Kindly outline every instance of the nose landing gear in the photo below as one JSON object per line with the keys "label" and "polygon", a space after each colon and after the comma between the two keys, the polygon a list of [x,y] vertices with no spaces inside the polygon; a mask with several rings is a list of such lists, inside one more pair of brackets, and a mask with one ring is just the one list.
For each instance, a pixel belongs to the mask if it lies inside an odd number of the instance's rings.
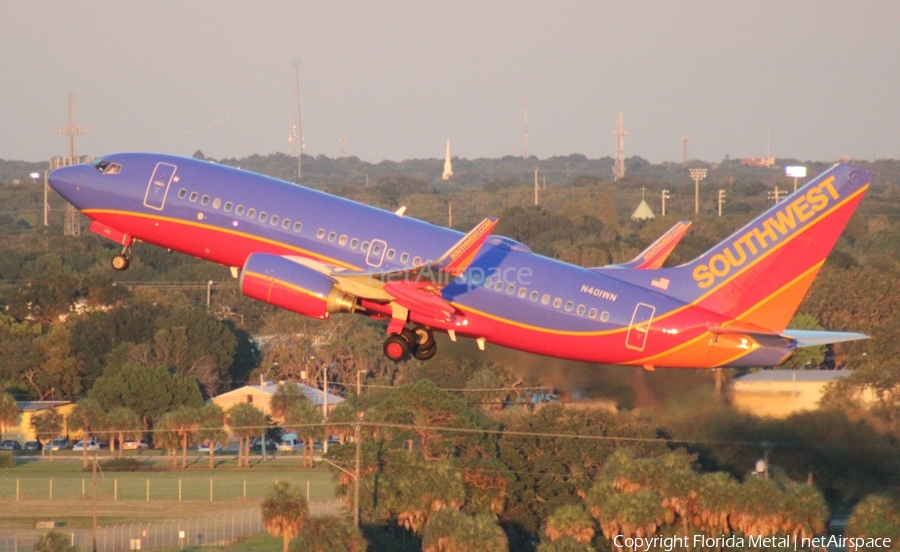
{"label": "nose landing gear", "polygon": [[436,355],[437,348],[432,330],[423,326],[417,326],[413,329],[404,328],[400,334],[392,334],[387,337],[383,346],[383,351],[386,357],[396,362],[407,360],[411,357],[421,361],[429,360]]}
{"label": "nose landing gear", "polygon": [[129,268],[130,264],[131,252],[131,246],[127,246],[123,248],[122,253],[117,255],[113,256],[110,262],[112,268],[118,271],[123,271]]}

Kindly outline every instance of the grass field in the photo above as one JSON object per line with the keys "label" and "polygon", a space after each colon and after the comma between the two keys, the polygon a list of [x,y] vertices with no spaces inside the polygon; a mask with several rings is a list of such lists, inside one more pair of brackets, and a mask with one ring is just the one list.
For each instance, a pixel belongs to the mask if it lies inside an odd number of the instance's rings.
{"label": "grass field", "polygon": [[[144,522],[167,519],[177,519],[258,506],[267,490],[279,479],[308,490],[311,501],[334,498],[334,482],[327,468],[301,469],[296,458],[280,458],[263,462],[254,457],[251,469],[237,469],[235,458],[226,456],[210,471],[205,456],[197,458],[186,470],[170,469],[169,459],[147,460],[153,467],[167,469],[163,471],[97,473],[97,508],[100,525]],[[91,527],[92,473],[82,471],[80,456],[68,459],[58,458],[54,461],[27,461],[14,468],[0,471],[0,530],[33,528],[36,521],[48,519],[63,521],[71,528]]]}

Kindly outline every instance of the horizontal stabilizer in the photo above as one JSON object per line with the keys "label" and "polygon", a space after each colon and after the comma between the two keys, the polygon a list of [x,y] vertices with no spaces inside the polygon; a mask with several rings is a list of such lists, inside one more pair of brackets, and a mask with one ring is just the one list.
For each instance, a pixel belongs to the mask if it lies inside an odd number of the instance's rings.
{"label": "horizontal stabilizer", "polygon": [[646,249],[629,262],[617,265],[614,267],[637,269],[655,269],[660,268],[690,227],[691,221],[685,220],[680,221],[654,242]]}
{"label": "horizontal stabilizer", "polygon": [[869,339],[868,335],[852,332],[821,331],[811,330],[801,330],[787,329],[781,335],[796,340],[799,347],[811,347],[850,341]]}

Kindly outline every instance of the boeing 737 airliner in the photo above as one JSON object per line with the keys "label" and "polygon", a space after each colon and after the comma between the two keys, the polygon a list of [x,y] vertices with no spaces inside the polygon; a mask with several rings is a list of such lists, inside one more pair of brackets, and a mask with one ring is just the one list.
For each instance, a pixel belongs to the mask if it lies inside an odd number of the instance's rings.
{"label": "boeing 737 airliner", "polygon": [[497,219],[487,218],[466,235],[393,212],[382,210],[282,181],[204,161],[149,153],[120,153],[96,159],[92,164],[59,168],[50,174],[51,186],[92,220],[90,229],[124,246],[112,260],[113,269],[127,269],[133,242],[141,240],[230,267],[245,295],[310,317],[325,318],[337,312],[355,313],[387,321],[386,356],[395,361],[432,358],[437,351],[433,331],[476,339],[480,348],[490,343],[549,356],[582,361],[640,366],[693,368],[771,366],[785,362],[798,347],[866,338],[860,333],[795,331],[786,327],[870,183],[871,173],[847,164],[834,165],[692,262],[674,268],[659,268],[688,226],[682,221],[629,264],[584,269],[533,253],[526,245],[492,234]]}

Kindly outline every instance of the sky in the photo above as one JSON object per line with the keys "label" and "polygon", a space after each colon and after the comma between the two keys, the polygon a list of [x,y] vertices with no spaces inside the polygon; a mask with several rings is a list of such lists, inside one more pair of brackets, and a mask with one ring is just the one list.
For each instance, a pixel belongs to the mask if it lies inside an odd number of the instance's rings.
{"label": "sky", "polygon": [[77,2],[6,0],[0,3],[0,159],[39,161],[67,153],[67,139],[55,131],[67,123],[67,95],[77,93],[77,123],[90,129],[76,140],[76,153],[95,156],[118,151],[153,151],[189,156],[198,150],[215,159],[298,150],[288,140],[296,116],[295,63],[299,63],[302,125],[306,154],[338,157],[343,150],[368,162],[443,157],[448,138],[454,156],[481,159],[523,154],[526,103],[530,154],[542,158],[558,155],[614,156],[616,113],[624,113],[626,156],[638,155],[654,163],[682,160],[682,136],[689,136],[688,157],[713,162],[729,157],[764,157],[768,149],[773,157],[813,160],[900,158],[900,3],[895,0],[625,1],[458,0],[454,1],[152,1],[85,0]]}

